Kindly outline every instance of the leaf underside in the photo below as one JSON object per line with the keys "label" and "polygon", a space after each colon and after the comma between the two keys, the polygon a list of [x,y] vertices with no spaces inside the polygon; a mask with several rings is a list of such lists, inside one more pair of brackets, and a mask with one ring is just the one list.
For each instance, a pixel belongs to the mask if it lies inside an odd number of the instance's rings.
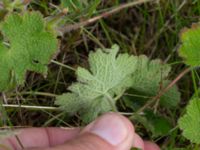
{"label": "leaf underside", "polygon": [[[170,65],[164,64],[158,59],[150,61],[146,56],[143,55],[138,57],[138,61],[137,70],[133,73],[132,78],[132,84],[131,88],[138,92],[144,96],[152,97],[158,95],[159,92],[168,85],[171,81],[167,79],[168,76],[171,69]],[[170,107],[176,107],[180,99],[180,94],[176,85],[173,86],[173,87],[162,96],[161,96],[160,100],[160,104],[163,106]]]}
{"label": "leaf underside", "polygon": [[[127,54],[121,54],[117,55],[119,48],[116,44],[110,49],[99,49],[95,52],[91,52],[89,56],[89,70],[79,67],[76,72],[78,82],[74,83],[68,88],[69,92],[57,97],[55,104],[59,105],[61,109],[65,110],[67,113],[72,114],[79,113],[85,122],[89,122],[94,119],[100,114],[105,112],[112,111],[116,109],[116,100],[124,94],[125,90],[132,88],[150,96],[156,96],[159,92],[161,83],[164,87],[168,85],[170,81],[166,79],[168,75],[171,68],[167,65],[162,64],[160,60],[149,61],[146,56],[131,56]],[[180,98],[180,94],[179,93],[176,86],[174,86],[167,92],[161,97],[161,104],[167,106],[176,106]]]}
{"label": "leaf underside", "polygon": [[73,84],[69,87],[70,93],[63,94],[57,98],[56,104],[61,106],[61,108],[72,114],[78,111],[81,114],[84,121],[88,122],[96,118],[98,114],[109,111],[114,109],[116,101],[113,98],[123,94],[124,90],[131,86],[131,75],[136,69],[135,65],[136,67],[137,59],[133,56],[126,54],[121,54],[117,55],[119,48],[116,44],[110,49],[105,49],[103,50],[99,49],[95,52],[91,52],[89,56],[89,61],[90,69],[88,70],[84,68],[79,67],[76,72],[78,80],[78,82]]}
{"label": "leaf underside", "polygon": [[12,14],[8,16],[2,26],[2,32],[5,40],[0,42],[0,75],[1,73],[0,80],[0,91],[5,91],[17,85],[24,83],[24,78],[27,71],[32,71],[46,75],[47,73],[47,64],[49,63],[50,59],[53,55],[57,49],[57,40],[55,35],[50,31],[46,31],[45,24],[43,18],[41,14],[37,12],[27,12],[21,16],[17,14]]}

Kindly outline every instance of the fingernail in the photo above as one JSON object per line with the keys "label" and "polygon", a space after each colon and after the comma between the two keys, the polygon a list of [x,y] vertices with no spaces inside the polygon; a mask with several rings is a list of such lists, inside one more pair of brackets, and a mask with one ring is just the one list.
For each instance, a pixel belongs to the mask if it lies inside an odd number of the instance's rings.
{"label": "fingernail", "polygon": [[92,126],[89,128],[89,132],[90,132],[100,137],[105,140],[109,143],[113,145],[117,145],[122,143],[126,138],[128,135],[128,131],[127,126],[122,118],[118,115],[110,113],[111,114],[107,114],[101,117],[93,123],[92,122]]}

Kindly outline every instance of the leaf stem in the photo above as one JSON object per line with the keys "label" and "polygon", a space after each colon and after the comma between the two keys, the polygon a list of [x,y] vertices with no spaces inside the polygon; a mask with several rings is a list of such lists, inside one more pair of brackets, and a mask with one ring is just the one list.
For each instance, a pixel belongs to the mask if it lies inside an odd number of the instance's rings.
{"label": "leaf stem", "polygon": [[108,101],[114,112],[118,112],[118,111],[115,105],[114,100],[109,94],[105,94],[105,95],[108,99]]}
{"label": "leaf stem", "polygon": [[159,92],[157,96],[154,97],[150,100],[142,107],[136,112],[139,113],[140,113],[144,111],[147,107],[151,105],[155,102],[158,100],[156,99],[158,99],[164,94],[172,87],[174,86],[172,85],[174,85],[185,75],[189,72],[190,72],[191,68],[187,68],[181,72],[169,85]]}
{"label": "leaf stem", "polygon": [[25,105],[21,105],[7,104],[2,104],[2,107],[7,108],[24,108],[28,109],[41,110],[47,110],[54,111],[58,111],[61,110],[57,107],[53,107],[41,106],[35,106]]}
{"label": "leaf stem", "polygon": [[75,71],[77,70],[72,67],[67,65],[54,60],[51,60],[52,63],[59,65],[70,70]]}
{"label": "leaf stem", "polygon": [[7,101],[6,95],[3,91],[2,93],[3,101],[5,104],[8,104],[8,99]]}
{"label": "leaf stem", "polygon": [[[58,95],[50,93],[42,92],[28,91],[26,92],[21,92],[20,95],[37,95],[50,97],[54,97],[58,96]],[[16,94],[12,94],[9,96],[14,96],[19,95],[17,93]]]}

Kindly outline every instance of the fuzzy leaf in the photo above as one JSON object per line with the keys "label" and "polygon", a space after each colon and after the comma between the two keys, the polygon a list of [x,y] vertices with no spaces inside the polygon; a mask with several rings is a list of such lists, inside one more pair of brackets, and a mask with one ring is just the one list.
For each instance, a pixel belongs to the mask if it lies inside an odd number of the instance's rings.
{"label": "fuzzy leaf", "polygon": [[192,142],[198,144],[200,144],[200,98],[192,98],[190,101],[189,105],[187,106],[186,111],[187,111],[185,115],[179,119],[179,123],[178,121],[180,127],[183,131],[183,135]]}
{"label": "fuzzy leaf", "polygon": [[[85,118],[86,122],[90,121],[96,117],[100,113],[106,112],[114,109],[116,100],[114,100],[114,97],[122,94],[124,90],[128,88],[131,84],[130,79],[131,75],[136,69],[137,58],[126,54],[121,54],[117,55],[119,48],[116,44],[110,49],[99,49],[95,52],[91,52],[89,56],[89,61],[90,69],[88,70],[84,68],[79,67],[76,72],[77,74],[78,82],[71,85],[69,89],[73,94],[68,93],[57,97],[56,104],[65,105],[64,109],[68,109],[65,111],[77,111],[81,112],[82,116]],[[72,102],[71,100],[75,97],[75,98]]]}
{"label": "fuzzy leaf", "polygon": [[185,63],[192,66],[200,66],[200,34],[200,24],[193,24],[191,28],[189,29],[184,29],[181,33],[181,37],[182,44],[179,50],[179,55],[185,59]]}
{"label": "fuzzy leaf", "polygon": [[[132,89],[133,89],[143,95],[146,96],[150,97],[155,96],[158,94],[161,89],[161,88],[165,88],[170,82],[171,81],[167,80],[168,75],[171,69],[169,65],[165,64],[162,64],[162,63],[159,59],[150,61],[147,57],[142,55],[143,56],[139,56],[138,61],[137,69],[135,72],[132,76]],[[180,99],[180,93],[179,93],[177,88],[175,84],[168,92],[166,92],[162,97],[161,95],[160,104],[164,106],[172,107],[176,106]]]}
{"label": "fuzzy leaf", "polygon": [[2,32],[4,36],[4,41],[0,42],[0,75],[1,73],[0,80],[0,91],[4,91],[9,89],[19,84],[23,84],[25,75],[27,71],[32,71],[46,75],[47,73],[47,65],[55,52],[57,48],[57,43],[56,36],[51,32],[46,30],[44,21],[41,14],[36,12],[26,13],[22,16],[16,14],[12,14],[8,16],[3,24],[2,28]]}

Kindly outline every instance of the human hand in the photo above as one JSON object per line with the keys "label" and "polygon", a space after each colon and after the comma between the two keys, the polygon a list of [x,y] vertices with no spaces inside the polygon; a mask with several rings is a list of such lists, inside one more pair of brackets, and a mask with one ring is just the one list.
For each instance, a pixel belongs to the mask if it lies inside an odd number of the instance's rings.
{"label": "human hand", "polygon": [[[132,146],[139,148],[143,150],[161,150],[156,144],[146,141],[142,140],[139,135],[135,133],[134,128],[132,124],[129,120],[122,116],[118,114],[114,113],[108,113],[98,118],[98,119],[91,123],[82,130],[78,128],[71,129],[53,128],[33,128],[21,130],[18,137],[25,150],[130,150]],[[0,144],[5,146],[12,150],[21,150],[23,149],[17,141],[15,137],[11,137],[4,140],[5,141],[0,141]],[[5,150],[5,148],[0,148],[0,150]]]}

